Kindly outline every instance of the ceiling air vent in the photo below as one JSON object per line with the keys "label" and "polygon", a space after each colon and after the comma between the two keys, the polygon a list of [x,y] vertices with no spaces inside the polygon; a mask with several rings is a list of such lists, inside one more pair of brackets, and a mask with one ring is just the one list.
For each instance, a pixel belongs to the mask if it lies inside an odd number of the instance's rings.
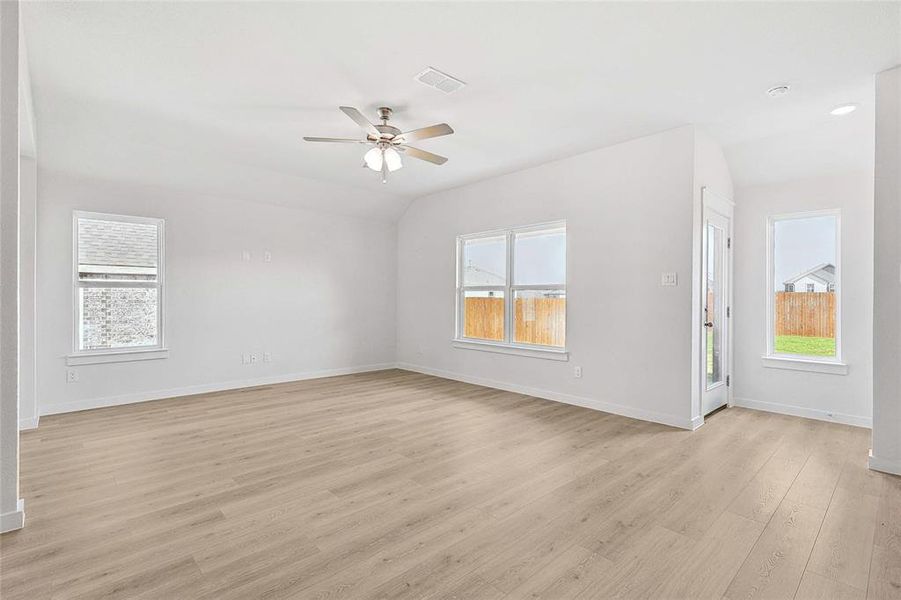
{"label": "ceiling air vent", "polygon": [[414,77],[416,80],[428,86],[439,90],[446,94],[449,94],[458,90],[464,86],[464,82],[438,70],[431,67],[429,67]]}

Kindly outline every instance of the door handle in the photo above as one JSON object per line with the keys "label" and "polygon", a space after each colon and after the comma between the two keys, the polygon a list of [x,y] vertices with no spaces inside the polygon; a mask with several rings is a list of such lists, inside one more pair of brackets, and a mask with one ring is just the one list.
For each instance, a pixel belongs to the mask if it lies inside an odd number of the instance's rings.
{"label": "door handle", "polygon": [[705,322],[703,327],[710,328],[714,327],[714,323],[712,322]]}

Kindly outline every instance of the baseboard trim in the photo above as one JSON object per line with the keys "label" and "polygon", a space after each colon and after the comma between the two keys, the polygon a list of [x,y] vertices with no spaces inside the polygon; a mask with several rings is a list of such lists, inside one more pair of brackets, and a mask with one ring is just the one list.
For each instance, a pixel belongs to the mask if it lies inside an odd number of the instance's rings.
{"label": "baseboard trim", "polygon": [[0,533],[3,533],[23,528],[25,516],[23,499],[18,499],[17,504],[17,510],[0,514]]}
{"label": "baseboard trim", "polygon": [[37,429],[39,424],[39,416],[31,418],[24,418],[19,420],[19,430],[22,431]]}
{"label": "baseboard trim", "polygon": [[646,421],[653,422],[678,428],[692,430],[697,428],[700,424],[695,425],[694,420],[681,418],[674,416],[579,396],[487,379],[468,376],[448,371],[402,362],[398,362],[396,368],[438,377],[536,397]]}
{"label": "baseboard trim", "polygon": [[869,469],[895,475],[901,476],[901,461],[895,461],[883,459],[873,455],[871,449],[868,464]]}
{"label": "baseboard trim", "polygon": [[304,372],[210,384],[205,384],[130,394],[89,399],[43,406],[39,409],[41,416],[66,413],[150,401],[207,393],[224,391],[305,380],[384,370],[395,368],[395,363],[380,363],[368,365]]}
{"label": "baseboard trim", "polygon": [[[475,378],[448,371],[403,362],[395,363],[385,363],[288,374],[276,376],[183,387],[90,399],[44,406],[40,408],[40,416],[74,412],[186,396],[313,379],[383,370],[397,368],[443,378],[527,395],[623,416],[689,430],[695,430],[703,424],[703,417],[685,419],[670,415],[584,397],[482,378]],[[37,427],[37,418],[33,424]]]}
{"label": "baseboard trim", "polygon": [[775,413],[818,420],[866,428],[872,428],[872,418],[868,417],[851,415],[783,404],[766,402],[752,399],[735,397],[731,403],[735,406]]}

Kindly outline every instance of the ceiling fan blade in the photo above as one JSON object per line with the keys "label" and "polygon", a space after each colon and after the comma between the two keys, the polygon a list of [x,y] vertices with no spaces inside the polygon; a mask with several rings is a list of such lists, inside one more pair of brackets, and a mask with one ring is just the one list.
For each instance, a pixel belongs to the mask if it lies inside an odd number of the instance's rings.
{"label": "ceiling fan blade", "polygon": [[360,111],[353,107],[341,106],[340,109],[343,112],[358,124],[368,134],[378,137],[380,136],[380,132],[376,128]]}
{"label": "ceiling fan blade", "polygon": [[397,137],[402,139],[403,142],[432,138],[446,135],[453,134],[454,130],[450,126],[445,123],[442,123],[422,128],[399,134]]}
{"label": "ceiling fan blade", "polygon": [[324,142],[347,143],[356,143],[363,144],[370,143],[369,140],[362,140],[343,138],[312,137],[303,136],[303,140],[311,142]]}
{"label": "ceiling fan blade", "polygon": [[433,153],[409,146],[402,145],[397,147],[401,149],[409,156],[430,162],[434,164],[441,165],[447,162],[447,158]]}

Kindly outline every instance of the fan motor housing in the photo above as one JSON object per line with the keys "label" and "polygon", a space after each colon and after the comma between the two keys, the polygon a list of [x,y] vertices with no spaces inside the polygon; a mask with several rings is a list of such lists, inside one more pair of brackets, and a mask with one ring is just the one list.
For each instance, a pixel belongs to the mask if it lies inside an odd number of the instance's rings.
{"label": "fan motor housing", "polygon": [[393,111],[390,107],[383,106],[378,108],[379,115],[379,119],[382,120],[382,124],[373,126],[381,133],[380,138],[385,141],[389,140],[394,137],[395,137],[401,133],[400,129],[389,125],[387,123]]}

